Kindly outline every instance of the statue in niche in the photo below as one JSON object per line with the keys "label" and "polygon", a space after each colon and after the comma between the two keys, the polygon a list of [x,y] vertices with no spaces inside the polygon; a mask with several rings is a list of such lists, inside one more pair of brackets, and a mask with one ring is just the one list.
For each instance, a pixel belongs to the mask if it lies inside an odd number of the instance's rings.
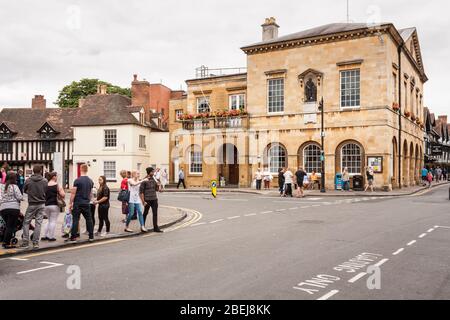
{"label": "statue in niche", "polygon": [[317,88],[315,84],[312,79],[310,77],[305,86],[305,102],[316,102],[317,100]]}

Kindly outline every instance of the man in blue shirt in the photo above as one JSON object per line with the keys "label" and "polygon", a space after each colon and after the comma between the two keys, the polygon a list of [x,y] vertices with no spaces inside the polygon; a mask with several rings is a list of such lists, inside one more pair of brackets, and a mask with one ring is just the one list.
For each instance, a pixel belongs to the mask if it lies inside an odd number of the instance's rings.
{"label": "man in blue shirt", "polygon": [[179,172],[179,179],[177,187],[177,190],[182,182],[184,189],[186,189],[185,180],[185,175],[183,169],[181,168]]}
{"label": "man in blue shirt", "polygon": [[86,225],[89,236],[89,240],[91,243],[94,239],[94,229],[92,217],[91,213],[90,202],[92,194],[92,189],[94,185],[92,180],[87,176],[88,170],[88,166],[84,163],[80,168],[81,176],[74,181],[73,187],[71,191],[70,204],[69,208],[72,211],[73,221],[71,232],[71,236],[69,241],[77,241],[79,237],[79,222],[81,214],[82,214],[86,221]]}
{"label": "man in blue shirt", "polygon": [[427,185],[427,180],[428,170],[425,166],[421,171],[422,180],[425,187],[426,183]]}

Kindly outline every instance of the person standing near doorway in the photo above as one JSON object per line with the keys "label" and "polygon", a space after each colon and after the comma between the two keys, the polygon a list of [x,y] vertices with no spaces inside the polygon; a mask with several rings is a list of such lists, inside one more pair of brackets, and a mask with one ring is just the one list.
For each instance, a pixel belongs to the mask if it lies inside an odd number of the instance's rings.
{"label": "person standing near doorway", "polygon": [[186,189],[185,178],[185,174],[183,168],[180,168],[179,173],[179,177],[178,177],[179,179],[177,187],[178,190],[181,183],[182,184],[183,184],[184,189]]}
{"label": "person standing near doorway", "polygon": [[153,168],[150,167],[146,169],[147,175],[146,179],[143,182],[140,187],[140,197],[145,209],[144,210],[144,226],[146,221],[150,208],[152,209],[153,221],[153,231],[157,233],[162,233],[163,231],[159,228],[158,223],[158,203],[157,192],[160,191],[160,187],[159,182],[155,179],[154,172]]}
{"label": "person standing near doorway", "polygon": [[343,182],[342,190],[345,191],[349,191],[350,189],[350,177],[347,166],[345,167],[342,173],[342,184]]}
{"label": "person standing near doorway", "polygon": [[263,175],[260,168],[258,168],[255,175],[256,185],[256,190],[261,190],[262,186],[262,183]]}
{"label": "person standing near doorway", "polygon": [[94,239],[94,229],[90,206],[90,203],[92,195],[92,191],[94,184],[92,180],[87,176],[88,172],[88,167],[85,163],[80,166],[80,177],[75,180],[71,192],[70,202],[69,209],[71,210],[73,218],[72,230],[71,231],[71,236],[69,240],[73,242],[78,240],[80,236],[78,232],[79,228],[79,221],[82,214],[86,222],[87,232],[89,236],[89,242],[92,242]]}

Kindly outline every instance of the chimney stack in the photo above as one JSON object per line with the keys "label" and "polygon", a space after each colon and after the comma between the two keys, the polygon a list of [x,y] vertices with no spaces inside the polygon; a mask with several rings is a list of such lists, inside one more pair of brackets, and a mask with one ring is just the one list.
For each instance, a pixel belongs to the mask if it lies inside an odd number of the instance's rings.
{"label": "chimney stack", "polygon": [[35,95],[33,99],[32,100],[32,106],[31,104],[32,109],[46,109],[46,100],[43,95]]}
{"label": "chimney stack", "polygon": [[107,93],[107,85],[103,84],[99,84],[97,87],[97,94],[104,95],[108,94]]}
{"label": "chimney stack", "polygon": [[265,22],[262,26],[263,30],[262,37],[262,41],[267,41],[274,40],[278,38],[278,32],[279,26],[276,22],[276,19],[273,17],[269,17],[271,18],[266,18]]}

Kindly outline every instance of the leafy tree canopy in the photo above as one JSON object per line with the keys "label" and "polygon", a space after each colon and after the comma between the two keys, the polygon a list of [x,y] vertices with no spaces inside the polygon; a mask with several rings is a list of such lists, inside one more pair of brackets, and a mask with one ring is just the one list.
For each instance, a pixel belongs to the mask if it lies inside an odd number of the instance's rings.
{"label": "leafy tree canopy", "polygon": [[89,95],[96,94],[97,92],[98,85],[107,85],[107,93],[114,94],[120,94],[126,96],[131,97],[131,88],[122,88],[118,86],[113,85],[107,82],[101,81],[98,79],[86,79],[86,78],[77,82],[73,82],[69,85],[65,86],[60,92],[56,104],[61,108],[74,108],[78,107],[78,103],[79,99],[83,98]]}

